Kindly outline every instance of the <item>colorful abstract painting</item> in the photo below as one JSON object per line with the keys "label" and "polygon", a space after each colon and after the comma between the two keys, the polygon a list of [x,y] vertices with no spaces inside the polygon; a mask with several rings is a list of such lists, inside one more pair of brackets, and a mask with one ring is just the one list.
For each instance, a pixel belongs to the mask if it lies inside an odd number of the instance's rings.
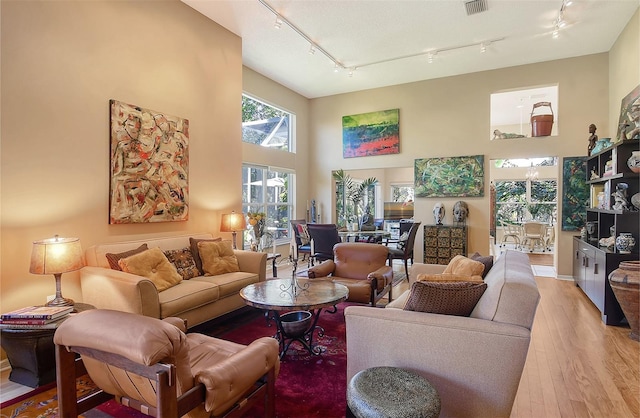
{"label": "colorful abstract painting", "polygon": [[392,154],[399,154],[399,109],[387,110],[342,117],[343,135],[343,157],[346,158]]}
{"label": "colorful abstract painting", "polygon": [[117,101],[110,100],[110,164],[110,224],[144,223],[188,220],[188,168],[189,120]]}
{"label": "colorful abstract painting", "polygon": [[564,231],[574,231],[578,230],[584,226],[586,221],[586,208],[589,203],[590,193],[589,187],[586,183],[587,161],[587,157],[563,157],[562,180],[563,184],[562,213],[561,229]]}
{"label": "colorful abstract painting", "polygon": [[420,197],[484,197],[484,155],[477,155],[473,156],[451,157],[415,159],[415,181],[415,196]]}

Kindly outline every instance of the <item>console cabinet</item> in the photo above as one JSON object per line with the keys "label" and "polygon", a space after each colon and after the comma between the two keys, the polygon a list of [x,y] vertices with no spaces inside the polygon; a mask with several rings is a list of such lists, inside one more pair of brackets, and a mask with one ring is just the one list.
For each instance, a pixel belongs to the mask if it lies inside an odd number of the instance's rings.
{"label": "console cabinet", "polygon": [[[590,188],[590,201],[586,211],[587,221],[597,225],[593,234],[588,235],[586,239],[574,236],[573,245],[573,275],[575,282],[601,312],[602,321],[608,325],[620,324],[624,316],[608,281],[609,274],[618,267],[621,261],[638,260],[640,252],[640,214],[630,203],[631,196],[640,191],[640,176],[629,169],[627,162],[632,152],[639,149],[639,142],[626,140],[617,143],[587,158],[587,183]],[[621,254],[614,248],[599,247],[600,239],[611,237],[612,233],[616,236],[627,231],[635,237],[636,245],[631,254]],[[620,183],[624,183],[628,186],[627,191],[628,208],[624,210],[615,207],[615,202],[612,195]]]}
{"label": "console cabinet", "polygon": [[467,229],[466,225],[459,226],[441,225],[424,225],[424,263],[431,264],[448,264],[452,258],[458,255],[467,255]]}

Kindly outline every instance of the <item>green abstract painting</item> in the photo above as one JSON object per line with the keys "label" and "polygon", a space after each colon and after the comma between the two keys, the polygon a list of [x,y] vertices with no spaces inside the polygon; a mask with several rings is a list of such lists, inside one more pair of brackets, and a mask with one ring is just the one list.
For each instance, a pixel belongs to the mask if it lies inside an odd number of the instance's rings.
{"label": "green abstract painting", "polygon": [[564,231],[574,231],[578,230],[584,226],[586,221],[586,208],[589,203],[590,191],[586,181],[587,164],[586,157],[565,157],[563,160],[563,172],[562,181],[563,186],[562,209],[562,216],[561,229]]}
{"label": "green abstract painting", "polygon": [[484,155],[476,155],[474,156],[451,157],[415,159],[414,183],[415,196],[420,197],[484,197]]}

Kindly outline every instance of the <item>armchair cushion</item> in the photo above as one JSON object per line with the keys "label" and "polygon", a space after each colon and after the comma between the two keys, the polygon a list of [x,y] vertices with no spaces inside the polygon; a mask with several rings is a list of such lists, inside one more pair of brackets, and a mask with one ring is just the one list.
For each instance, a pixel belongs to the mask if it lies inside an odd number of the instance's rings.
{"label": "armchair cushion", "polygon": [[459,316],[469,316],[487,287],[486,283],[458,282],[436,282],[418,281],[412,284],[409,296],[405,305],[404,310]]}
{"label": "armchair cushion", "polygon": [[307,273],[309,278],[314,278],[325,277],[331,275],[335,270],[335,262],[332,260],[326,260],[310,268]]}
{"label": "armchair cushion", "polygon": [[148,249],[147,243],[144,243],[137,248],[132,250],[126,251],[119,253],[106,253],[105,256],[111,268],[115,270],[122,271],[121,267],[118,263],[120,259],[128,257],[132,255],[140,253]]}
{"label": "armchair cushion", "polygon": [[205,276],[213,276],[228,273],[232,273],[240,271],[237,258],[233,250],[231,241],[225,240],[226,241],[200,242],[198,243],[198,247],[201,259],[202,259],[202,265]]}
{"label": "armchair cushion", "polygon": [[162,251],[156,247],[134,255],[119,260],[119,265],[123,271],[145,277],[152,281],[159,292],[174,286],[182,281],[182,277],[177,271],[175,266],[171,264]]}
{"label": "armchair cushion", "polygon": [[175,250],[166,250],[164,253],[168,260],[176,267],[177,271],[182,277],[185,280],[200,276],[200,272],[197,267],[192,253],[189,247]]}
{"label": "armchair cushion", "polygon": [[484,264],[478,261],[472,260],[466,257],[461,255],[457,255],[451,260],[445,269],[443,273],[449,273],[465,275],[469,276],[480,275],[484,272]]}

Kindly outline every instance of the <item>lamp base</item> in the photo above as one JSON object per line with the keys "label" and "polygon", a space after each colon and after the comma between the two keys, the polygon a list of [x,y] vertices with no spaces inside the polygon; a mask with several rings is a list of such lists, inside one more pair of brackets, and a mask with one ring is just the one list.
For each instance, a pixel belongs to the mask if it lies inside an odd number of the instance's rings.
{"label": "lamp base", "polygon": [[60,297],[56,297],[50,301],[45,304],[45,306],[51,307],[70,306],[74,306],[74,301],[71,299]]}

